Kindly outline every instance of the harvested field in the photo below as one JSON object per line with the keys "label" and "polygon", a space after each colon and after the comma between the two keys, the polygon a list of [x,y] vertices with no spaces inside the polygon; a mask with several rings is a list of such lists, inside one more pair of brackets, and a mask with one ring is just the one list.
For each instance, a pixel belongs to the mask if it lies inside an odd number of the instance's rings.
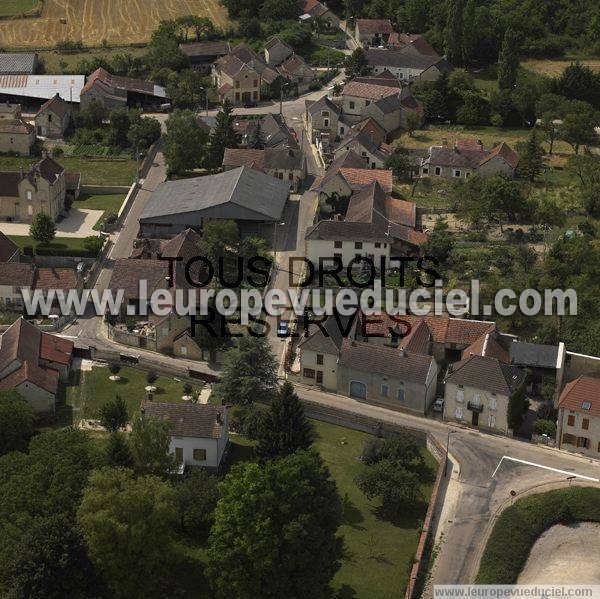
{"label": "harvested field", "polygon": [[61,42],[68,41],[81,41],[87,46],[99,46],[104,42],[110,45],[123,45],[147,42],[152,32],[160,21],[190,14],[208,17],[216,26],[224,26],[228,23],[227,10],[216,0],[120,0],[45,0],[42,17],[0,21],[0,47],[21,48],[31,48],[52,47]]}
{"label": "harvested field", "polygon": [[[522,67],[541,74],[551,76],[559,76],[566,67],[578,59],[549,60],[525,59],[520,62]],[[600,72],[600,59],[580,59],[580,63],[589,67],[596,72]]]}

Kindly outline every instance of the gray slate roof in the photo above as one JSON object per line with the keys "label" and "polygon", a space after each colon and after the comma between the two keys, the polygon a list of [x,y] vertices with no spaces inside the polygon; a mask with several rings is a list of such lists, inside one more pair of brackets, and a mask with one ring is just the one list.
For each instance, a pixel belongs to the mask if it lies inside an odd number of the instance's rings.
{"label": "gray slate roof", "polygon": [[343,335],[349,328],[349,323],[350,317],[344,316],[338,314],[339,324],[334,315],[329,316],[325,322],[319,325],[315,324],[311,325],[308,337],[300,341],[299,346],[304,351],[313,351],[318,353],[338,355],[344,339]]}
{"label": "gray slate roof", "polygon": [[217,439],[221,437],[227,407],[192,403],[184,404],[166,403],[143,400],[141,406],[145,416],[153,418],[168,419],[171,425],[170,432],[172,436],[206,438]]}
{"label": "gray slate roof", "polygon": [[0,53],[0,74],[34,74],[36,69],[37,61],[37,53]]}
{"label": "gray slate roof", "polygon": [[367,60],[371,66],[377,66],[401,68],[409,68],[424,71],[434,65],[438,65],[438,68],[443,71],[449,71],[451,68],[448,62],[443,58],[438,56],[424,55],[417,55],[399,50],[372,48],[366,50]]}
{"label": "gray slate roof", "polygon": [[164,182],[154,192],[143,210],[140,221],[157,217],[163,217],[175,214],[197,212],[229,203],[235,204],[256,214],[255,220],[277,220],[281,217],[289,192],[289,183],[278,179],[248,167],[243,166],[216,175]]}
{"label": "gray slate roof", "polygon": [[515,341],[509,346],[509,352],[512,363],[527,367],[539,367],[543,368],[556,369],[558,354],[559,350],[558,346],[519,342]]}

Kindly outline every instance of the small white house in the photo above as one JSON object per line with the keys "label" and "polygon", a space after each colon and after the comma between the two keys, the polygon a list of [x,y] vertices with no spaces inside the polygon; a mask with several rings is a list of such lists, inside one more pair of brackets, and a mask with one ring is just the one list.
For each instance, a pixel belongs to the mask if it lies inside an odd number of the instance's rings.
{"label": "small white house", "polygon": [[174,454],[177,464],[185,466],[199,466],[215,470],[220,467],[228,442],[228,428],[227,407],[192,403],[167,403],[144,400],[141,405],[142,418],[164,418],[169,420],[171,427],[171,434],[170,453]]}

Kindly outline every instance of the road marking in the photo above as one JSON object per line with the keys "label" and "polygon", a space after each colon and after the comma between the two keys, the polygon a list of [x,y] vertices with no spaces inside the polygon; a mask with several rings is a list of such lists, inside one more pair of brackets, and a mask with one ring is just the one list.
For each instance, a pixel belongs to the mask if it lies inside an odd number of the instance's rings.
{"label": "road marking", "polygon": [[508,456],[502,456],[497,466],[492,475],[493,479],[501,465],[504,460],[508,460],[519,463],[543,469],[555,472],[566,475],[571,477],[578,478],[595,482],[600,482],[600,479],[578,474],[568,471],[562,470],[555,468],[536,463],[515,458]]}

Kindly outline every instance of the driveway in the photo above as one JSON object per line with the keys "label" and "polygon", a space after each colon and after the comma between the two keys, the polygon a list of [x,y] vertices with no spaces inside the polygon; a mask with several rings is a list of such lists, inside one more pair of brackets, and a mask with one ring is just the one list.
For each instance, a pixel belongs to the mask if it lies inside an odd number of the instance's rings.
{"label": "driveway", "polygon": [[[83,238],[99,234],[93,228],[103,214],[103,210],[95,210],[71,208],[67,217],[56,224],[56,237]],[[30,223],[0,223],[0,231],[6,235],[23,236],[29,236]]]}

